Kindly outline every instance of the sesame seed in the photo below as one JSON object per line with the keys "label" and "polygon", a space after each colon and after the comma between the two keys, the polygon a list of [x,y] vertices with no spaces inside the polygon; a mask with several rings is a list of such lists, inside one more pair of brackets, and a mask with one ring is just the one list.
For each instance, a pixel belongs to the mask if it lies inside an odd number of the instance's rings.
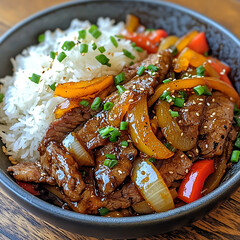
{"label": "sesame seed", "polygon": [[212,63],[212,60],[208,59],[208,62],[211,63]]}
{"label": "sesame seed", "polygon": [[206,144],[205,147],[208,148],[208,144]]}
{"label": "sesame seed", "polygon": [[[97,122],[99,119],[99,117],[96,117]],[[110,118],[110,120],[111,120],[111,119]]]}
{"label": "sesame seed", "polygon": [[202,128],[206,129],[209,127],[205,126]]}
{"label": "sesame seed", "polygon": [[230,96],[230,100],[233,101],[233,98],[231,97]]}
{"label": "sesame seed", "polygon": [[197,103],[193,100],[192,103],[195,104]]}
{"label": "sesame seed", "polygon": [[183,132],[181,132],[181,136],[183,136]]}
{"label": "sesame seed", "polygon": [[[190,171],[187,169],[186,168],[185,173],[188,173]],[[190,155],[189,154],[189,156],[190,156]]]}
{"label": "sesame seed", "polygon": [[109,120],[112,121],[115,119],[111,117],[110,118],[109,116]]}
{"label": "sesame seed", "polygon": [[200,101],[203,101],[203,99],[201,98],[197,99]]}
{"label": "sesame seed", "polygon": [[169,174],[173,174],[173,171],[169,171]]}
{"label": "sesame seed", "polygon": [[199,151],[199,150],[197,149],[195,150],[198,155]]}
{"label": "sesame seed", "polygon": [[180,120],[178,122],[180,125],[182,121]]}
{"label": "sesame seed", "polygon": [[128,143],[129,141],[129,143],[133,141],[129,140],[131,139],[127,140]]}
{"label": "sesame seed", "polygon": [[140,88],[141,92],[142,91],[146,90],[144,88]]}
{"label": "sesame seed", "polygon": [[82,56],[85,56],[85,53],[81,53]]}
{"label": "sesame seed", "polygon": [[213,111],[212,116],[215,116],[216,114],[216,112],[214,112]]}
{"label": "sesame seed", "polygon": [[128,116],[131,118],[133,115],[131,112]]}
{"label": "sesame seed", "polygon": [[102,112],[102,116],[101,114],[102,118],[105,118],[105,116]]}
{"label": "sesame seed", "polygon": [[196,112],[196,116],[199,116],[199,114],[200,113]]}
{"label": "sesame seed", "polygon": [[150,44],[149,40],[148,42],[147,40],[146,45],[149,46]]}
{"label": "sesame seed", "polygon": [[136,85],[133,85],[132,88],[135,89],[136,87]]}
{"label": "sesame seed", "polygon": [[179,157],[184,158],[185,155],[183,154]]}
{"label": "sesame seed", "polygon": [[130,90],[126,90],[125,93],[130,93]]}
{"label": "sesame seed", "polygon": [[210,106],[210,103],[209,102],[205,103],[208,105],[206,106]]}
{"label": "sesame seed", "polygon": [[135,100],[131,99],[130,98],[129,102],[133,102]]}
{"label": "sesame seed", "polygon": [[213,97],[212,102],[215,102],[215,99]]}
{"label": "sesame seed", "polygon": [[189,110],[190,109],[185,109],[185,112],[188,112]]}
{"label": "sesame seed", "polygon": [[114,118],[117,118],[117,114],[114,114]]}
{"label": "sesame seed", "polygon": [[202,102],[199,102],[198,105],[202,105]]}

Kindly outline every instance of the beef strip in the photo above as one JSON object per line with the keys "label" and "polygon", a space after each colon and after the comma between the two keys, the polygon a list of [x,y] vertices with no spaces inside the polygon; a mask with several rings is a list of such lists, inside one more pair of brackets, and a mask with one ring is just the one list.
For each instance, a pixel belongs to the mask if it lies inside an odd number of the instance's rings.
{"label": "beef strip", "polygon": [[[124,148],[120,146],[120,142],[124,140],[130,140],[127,134],[122,135],[116,143],[108,142],[103,148],[96,150],[96,161],[95,174],[95,178],[97,182],[98,189],[103,196],[108,195],[115,190],[115,188],[122,184],[125,179],[130,173],[132,166],[132,162],[135,158],[137,154],[137,150],[134,148],[132,143],[129,143],[128,147]],[[104,165],[105,157],[106,154],[114,154],[119,162],[112,169]]]}
{"label": "beef strip", "polygon": [[73,201],[77,201],[81,199],[80,195],[85,187],[82,177],[78,169],[78,165],[70,155],[62,148],[58,144],[54,142],[50,142],[46,149],[46,151],[41,155],[40,160],[41,164],[43,168],[50,176],[54,178],[58,186],[63,188],[64,193]]}
{"label": "beef strip", "polygon": [[200,149],[200,154],[204,157],[212,157],[221,155],[223,151],[223,145],[232,125],[234,103],[226,96],[220,92],[213,92],[212,96],[209,96],[206,101],[206,105],[204,109],[202,125],[201,125],[199,138],[198,142],[198,146]]}
{"label": "beef strip", "polygon": [[135,204],[144,200],[143,198],[136,187],[133,182],[131,182],[126,184],[121,188],[121,189],[114,192],[108,196],[106,200],[103,201],[103,207],[105,207],[112,211],[113,211],[120,208],[127,208],[134,204]]}
{"label": "beef strip", "polygon": [[48,175],[42,168],[40,164],[41,163],[26,162],[22,162],[24,163],[19,163],[16,165],[8,167],[7,171],[11,172],[16,180],[28,182],[42,183],[46,183],[51,185],[55,185],[56,183],[53,178]]}
{"label": "beef strip", "polygon": [[[136,76],[130,81],[123,85],[125,89],[130,91],[134,93],[134,100],[133,104],[138,99],[139,95],[144,94],[150,95],[154,93],[154,90],[159,83],[164,79],[164,77],[168,71],[171,64],[172,59],[172,55],[167,51],[162,53],[156,54],[157,58],[155,64],[160,70],[153,76],[146,74],[142,76]],[[104,111],[102,111],[94,117],[88,121],[86,123],[83,128],[76,132],[77,136],[84,145],[90,150],[95,148],[106,144],[107,140],[100,137],[98,130],[109,125],[106,115],[109,114]],[[112,102],[118,98],[119,94],[115,92],[110,95],[110,96],[106,98],[106,101],[110,101]]]}
{"label": "beef strip", "polygon": [[199,133],[199,127],[201,123],[205,101],[205,96],[198,96],[195,94],[192,95],[190,95],[182,108],[174,107],[173,108],[174,111],[178,111],[179,112],[179,116],[177,119],[177,121],[183,133],[183,136],[190,136],[192,140],[196,145]]}
{"label": "beef strip", "polygon": [[170,187],[174,182],[175,181],[183,179],[187,174],[191,168],[192,164],[192,163],[190,160],[182,151],[178,150],[177,150],[175,154],[170,158],[165,160],[160,160],[158,161],[162,161],[162,165],[160,166],[159,171],[163,178],[167,186]]}

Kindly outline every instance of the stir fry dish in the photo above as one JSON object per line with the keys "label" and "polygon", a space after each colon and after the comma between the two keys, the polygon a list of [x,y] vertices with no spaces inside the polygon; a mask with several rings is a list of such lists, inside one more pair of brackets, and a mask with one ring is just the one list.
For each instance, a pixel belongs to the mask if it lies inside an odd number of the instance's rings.
{"label": "stir fry dish", "polygon": [[[78,41],[66,40],[62,46],[63,52],[50,52],[51,61],[63,65],[70,52],[77,48],[83,58],[93,51],[99,51],[95,59],[104,69],[103,74],[85,81],[71,81],[52,83],[50,87],[54,98],[60,99],[54,110],[54,119],[48,127],[38,147],[39,157],[36,161],[15,161],[8,169],[19,185],[32,194],[66,209],[85,214],[101,215],[107,217],[121,217],[163,212],[195,201],[214,190],[220,183],[224,176],[226,169],[238,161],[240,152],[240,138],[238,133],[240,124],[239,96],[228,77],[231,69],[227,64],[211,56],[205,33],[193,30],[180,37],[172,35],[161,29],[147,29],[136,16],[128,15],[124,27],[118,35],[111,36],[109,43],[114,48],[120,48],[119,44],[124,41],[134,50],[121,49],[121,53],[127,60],[117,73],[113,74],[110,70],[114,64],[109,57],[111,53],[107,52],[108,47],[104,45],[100,46],[94,40],[87,44],[84,40],[88,34],[95,39],[100,39],[102,32],[95,24],[80,31]],[[34,72],[30,78],[31,84],[40,84],[41,75]]]}

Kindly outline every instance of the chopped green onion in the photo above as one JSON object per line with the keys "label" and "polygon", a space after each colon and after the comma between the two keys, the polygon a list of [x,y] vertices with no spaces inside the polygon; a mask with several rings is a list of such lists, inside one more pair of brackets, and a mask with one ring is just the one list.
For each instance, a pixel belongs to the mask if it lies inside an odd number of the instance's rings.
{"label": "chopped green onion", "polygon": [[173,111],[171,110],[169,111],[171,116],[174,117],[179,117],[179,113],[177,111]]}
{"label": "chopped green onion", "polygon": [[160,69],[159,68],[151,64],[146,68],[149,70],[154,71],[152,72],[156,72]]}
{"label": "chopped green onion", "polygon": [[102,46],[97,49],[102,53],[106,51],[104,46]]}
{"label": "chopped green onion", "polygon": [[149,28],[144,31],[149,32],[155,31],[155,29],[153,28]]}
{"label": "chopped green onion", "polygon": [[50,89],[54,91],[55,91],[56,87],[56,82],[52,83],[54,84],[49,85]]}
{"label": "chopped green onion", "polygon": [[171,51],[173,57],[177,55],[178,54],[178,50],[175,45],[174,45],[170,47]]}
{"label": "chopped green onion", "polygon": [[135,56],[131,54],[128,50],[124,49],[122,50],[124,55],[129,58],[133,60],[135,59]]}
{"label": "chopped green onion", "polygon": [[80,45],[80,53],[87,53],[88,51],[88,45],[84,43]]}
{"label": "chopped green onion", "polygon": [[237,163],[239,160],[240,151],[238,150],[234,150],[232,153],[231,158],[231,162]]}
{"label": "chopped green onion", "polygon": [[206,95],[211,96],[212,94],[210,90],[208,89],[207,85],[205,85],[203,86],[204,90],[204,95]]}
{"label": "chopped green onion", "polygon": [[96,37],[96,39],[100,37],[102,33],[99,31],[97,26],[96,25],[92,25],[89,30],[89,32],[95,39]]}
{"label": "chopped green onion", "polygon": [[110,67],[112,65],[110,64],[109,63],[110,58],[109,60],[104,54],[99,54],[101,55],[98,55],[95,57],[97,61],[101,63],[102,65],[106,65]]}
{"label": "chopped green onion", "polygon": [[85,170],[80,170],[81,175],[84,177],[88,174],[87,173]]}
{"label": "chopped green onion", "polygon": [[45,39],[45,34],[40,34],[38,37],[38,42],[40,43],[44,41]]}
{"label": "chopped green onion", "polygon": [[81,105],[85,107],[86,107],[90,104],[89,103],[87,100],[83,100],[80,102],[80,106]]}
{"label": "chopped green onion", "polygon": [[170,103],[174,100],[173,99],[169,94],[167,97],[166,95],[166,100],[169,104]]}
{"label": "chopped green onion", "polygon": [[78,32],[79,36],[78,35],[78,39],[85,39],[86,37],[86,30],[82,30]]}
{"label": "chopped green onion", "polygon": [[100,97],[96,97],[93,102],[91,106],[91,109],[94,110],[98,110],[100,106],[101,102],[101,101]]}
{"label": "chopped green onion", "polygon": [[92,49],[95,50],[97,49],[97,46],[95,42],[93,43],[92,44]]}
{"label": "chopped green onion", "polygon": [[176,97],[174,100],[174,105],[178,107],[183,107],[184,105],[185,100],[181,98]]}
{"label": "chopped green onion", "polygon": [[121,35],[116,35],[114,36],[120,39],[123,39],[125,37]]}
{"label": "chopped green onion", "polygon": [[209,56],[208,52],[204,52],[204,56],[207,56],[205,57]]}
{"label": "chopped green onion", "polygon": [[112,36],[110,36],[110,39],[113,45],[117,48],[118,47],[118,43],[114,37]]}
{"label": "chopped green onion", "polygon": [[196,94],[200,96],[200,95],[204,94],[204,90],[203,86],[199,85],[193,88],[193,89]]}
{"label": "chopped green onion", "polygon": [[31,78],[30,76],[29,78],[30,80],[35,83],[38,84],[40,80],[41,76],[37,74],[33,73]]}
{"label": "chopped green onion", "polygon": [[196,67],[197,76],[202,76],[202,78],[205,74],[205,69],[202,65],[200,66],[197,68]]}
{"label": "chopped green onion", "polygon": [[161,100],[165,100],[166,98],[166,97],[170,95],[170,91],[167,91],[163,92],[163,93],[160,97]]}
{"label": "chopped green onion", "polygon": [[66,50],[69,51],[75,46],[75,43],[72,41],[65,41],[63,45],[62,44],[62,49],[66,51]]}
{"label": "chopped green onion", "polygon": [[116,160],[116,156],[113,154],[106,154],[105,157],[112,160]]}
{"label": "chopped green onion", "polygon": [[164,144],[170,151],[175,152],[176,150],[177,149],[170,144],[171,143],[166,143]]}
{"label": "chopped green onion", "polygon": [[127,130],[128,128],[128,122],[124,121],[123,120],[120,124],[120,130]]}
{"label": "chopped green onion", "polygon": [[119,144],[123,147],[128,147],[128,142],[124,140],[125,141],[123,141]]}
{"label": "chopped green onion", "polygon": [[119,163],[118,162],[117,160],[106,159],[104,162],[104,165],[110,168],[112,168]]}
{"label": "chopped green onion", "polygon": [[173,71],[172,70],[169,74],[172,79],[175,79],[175,72]]}
{"label": "chopped green onion", "polygon": [[118,129],[114,128],[114,130],[110,132],[110,139],[109,137],[110,142],[116,142],[118,137],[122,135],[121,134]]}
{"label": "chopped green onion", "polygon": [[187,95],[186,91],[182,90],[181,89],[178,93],[181,97],[182,98],[185,100],[187,99]]}
{"label": "chopped green onion", "polygon": [[237,125],[240,127],[240,116],[234,116],[234,119]]}
{"label": "chopped green onion", "polygon": [[238,109],[236,102],[234,105],[234,114],[240,115],[240,109]]}
{"label": "chopped green onion", "polygon": [[60,52],[57,58],[58,61],[61,62],[68,56],[63,52]]}
{"label": "chopped green onion", "polygon": [[149,162],[153,163],[157,160],[156,159],[151,157],[151,158],[148,159]]}
{"label": "chopped green onion", "polygon": [[118,85],[116,87],[118,90],[118,94],[120,95],[127,90],[123,87],[124,86]]}
{"label": "chopped green onion", "polygon": [[143,52],[143,49],[141,47],[137,46],[135,42],[134,43],[133,41],[132,46],[137,52]]}
{"label": "chopped green onion", "polygon": [[0,93],[0,103],[3,101],[4,95],[3,93]]}
{"label": "chopped green onion", "polygon": [[240,138],[237,138],[234,145],[235,146],[239,148],[240,148]]}
{"label": "chopped green onion", "polygon": [[141,76],[145,70],[145,67],[142,65],[141,65],[138,70],[137,73],[137,75]]}
{"label": "chopped green onion", "polygon": [[52,58],[54,60],[56,56],[56,52],[51,51],[50,54],[50,58]]}
{"label": "chopped green onion", "polygon": [[134,63],[132,60],[130,63],[130,65],[131,67]]}
{"label": "chopped green onion", "polygon": [[101,216],[103,216],[109,213],[110,212],[109,209],[102,207],[103,208],[99,208],[98,210]]}
{"label": "chopped green onion", "polygon": [[110,137],[110,131],[111,133],[114,129],[114,127],[106,126],[108,127],[104,127],[100,129],[98,130],[100,131],[98,131],[100,135],[102,138],[106,138]]}
{"label": "chopped green onion", "polygon": [[164,80],[163,81],[164,84],[171,82],[171,80],[170,79],[166,79]]}
{"label": "chopped green onion", "polygon": [[112,109],[114,104],[111,102],[106,102],[104,105],[104,110],[107,111],[111,110]]}
{"label": "chopped green onion", "polygon": [[123,72],[119,74],[114,77],[114,81],[115,85],[119,85],[121,83],[125,80],[125,73]]}

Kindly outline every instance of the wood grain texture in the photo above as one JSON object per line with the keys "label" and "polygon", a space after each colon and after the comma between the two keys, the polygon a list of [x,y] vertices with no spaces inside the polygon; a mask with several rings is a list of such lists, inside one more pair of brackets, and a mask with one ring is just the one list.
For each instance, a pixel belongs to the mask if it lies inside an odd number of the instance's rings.
{"label": "wood grain texture", "polygon": [[[93,240],[96,238],[89,238],[74,234],[53,226],[40,219],[33,216],[11,199],[0,189],[0,239],[23,240],[27,239],[34,240],[43,240],[47,239],[56,240],[60,239],[65,240],[69,239],[74,240],[80,239],[87,240]],[[167,240],[172,239],[198,239],[202,240],[213,239],[229,239],[236,240],[240,239],[240,189],[235,193],[228,200],[201,220],[195,222],[190,225],[173,232],[149,238],[141,238],[154,240],[161,239]],[[170,0],[173,2],[185,6],[201,13],[209,17],[218,22],[227,28],[240,38],[240,30],[239,26],[240,20],[240,0],[197,0],[193,1],[187,0]],[[0,35],[18,22],[38,11],[62,2],[68,2],[63,0],[0,0]]]}

